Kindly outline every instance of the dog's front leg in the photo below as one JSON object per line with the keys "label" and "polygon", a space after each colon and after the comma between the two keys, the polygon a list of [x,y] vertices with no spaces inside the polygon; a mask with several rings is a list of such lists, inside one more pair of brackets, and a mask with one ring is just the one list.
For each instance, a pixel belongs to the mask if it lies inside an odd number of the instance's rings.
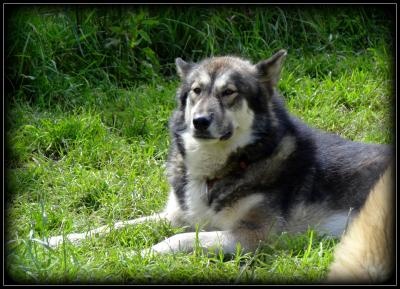
{"label": "dog's front leg", "polygon": [[168,212],[157,213],[152,215],[130,220],[117,222],[112,226],[105,225],[95,229],[82,233],[71,233],[73,234],[55,236],[48,238],[47,243],[50,247],[56,247],[63,243],[66,239],[70,242],[75,244],[87,238],[95,236],[101,236],[107,234],[112,230],[116,230],[121,229],[125,227],[151,221],[170,220]]}
{"label": "dog's front leg", "polygon": [[141,254],[145,255],[148,253],[166,254],[169,253],[184,252],[188,253],[193,251],[197,246],[204,250],[213,250],[221,248],[225,253],[233,253],[236,247],[236,243],[228,231],[213,231],[211,232],[201,232],[197,233],[195,232],[181,233],[168,238],[161,242],[153,246],[149,249],[142,250]]}
{"label": "dog's front leg", "polygon": [[166,208],[162,212],[147,216],[142,217],[135,219],[124,221],[120,221],[111,226],[107,225],[82,233],[74,233],[66,235],[62,235],[51,237],[44,241],[51,247],[56,247],[61,244],[62,244],[65,239],[72,243],[76,244],[86,238],[96,236],[101,236],[107,234],[112,230],[121,229],[128,226],[142,223],[150,221],[169,221],[172,226],[179,226],[184,225],[184,221],[182,219],[182,212],[175,196],[173,189],[170,193],[168,202]]}
{"label": "dog's front leg", "polygon": [[221,249],[224,254],[234,254],[239,243],[244,251],[251,251],[256,249],[262,239],[257,237],[254,231],[245,233],[242,229],[238,231],[227,231],[195,232],[183,233],[175,235],[153,246],[149,249],[142,250],[141,252],[142,256],[148,254],[154,253],[163,254],[169,253],[184,252],[188,253],[194,251],[197,246],[206,252],[209,251],[216,253]]}

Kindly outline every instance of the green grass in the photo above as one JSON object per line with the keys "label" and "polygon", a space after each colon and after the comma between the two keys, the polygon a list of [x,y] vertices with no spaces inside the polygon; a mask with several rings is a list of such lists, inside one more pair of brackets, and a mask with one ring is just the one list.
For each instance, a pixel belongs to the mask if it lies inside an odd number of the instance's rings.
{"label": "green grass", "polygon": [[37,5],[27,9],[14,9],[7,20],[6,51],[7,68],[6,159],[6,245],[5,266],[9,277],[17,283],[98,283],[227,284],[318,283],[325,276],[336,240],[311,231],[295,236],[285,234],[275,236],[255,253],[241,254],[240,250],[232,256],[205,256],[200,252],[153,257],[129,257],[129,253],[145,248],[181,231],[165,223],[148,223],[113,232],[107,236],[87,240],[77,247],[67,243],[56,250],[48,248],[38,241],[43,237],[84,231],[102,225],[150,214],[163,209],[169,189],[164,169],[169,143],[168,120],[175,103],[175,94],[178,83],[173,62],[175,57],[197,60],[205,56],[221,54],[239,54],[258,61],[285,47],[289,51],[279,86],[289,110],[313,126],[337,133],[351,140],[390,144],[393,140],[393,47],[391,14],[378,6],[357,8],[334,6],[324,9],[317,7],[256,6],[244,9],[240,7],[166,7],[155,9],[144,7],[134,9],[91,7],[76,10],[71,7]]}

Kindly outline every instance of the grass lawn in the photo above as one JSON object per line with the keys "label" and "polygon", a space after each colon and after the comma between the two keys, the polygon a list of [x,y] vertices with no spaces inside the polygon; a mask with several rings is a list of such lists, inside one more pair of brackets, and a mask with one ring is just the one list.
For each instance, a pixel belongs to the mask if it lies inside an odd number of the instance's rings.
{"label": "grass lawn", "polygon": [[[168,119],[174,107],[178,78],[173,75],[173,59],[180,56],[197,60],[206,55],[232,53],[248,56],[255,62],[267,57],[280,48],[289,49],[279,86],[289,110],[310,125],[339,134],[351,140],[380,143],[393,143],[393,81],[392,26],[378,6],[377,11],[336,8],[336,14],[316,9],[317,13],[280,8],[268,10],[257,7],[247,12],[232,8],[213,14],[206,9],[192,8],[179,15],[170,10],[130,12],[128,21],[117,17],[123,10],[108,14],[101,8],[76,12],[55,7],[14,10],[13,19],[9,18],[7,45],[7,78],[6,137],[5,208],[5,269],[10,280],[17,283],[140,284],[225,284],[318,283],[325,276],[337,240],[326,236],[318,236],[312,229],[303,234],[271,236],[271,240],[253,253],[242,254],[239,247],[235,256],[207,256],[200,252],[151,257],[131,256],[130,252],[143,249],[183,230],[166,223],[147,223],[112,232],[107,236],[89,239],[76,246],[67,243],[56,249],[47,248],[41,240],[49,236],[85,231],[99,226],[150,214],[163,209],[169,188],[164,171],[169,142]],[[263,31],[271,37],[267,49],[260,48],[264,43],[258,42]],[[114,38],[97,33],[100,26],[109,31]],[[222,43],[222,32],[235,39]],[[124,31],[133,32],[124,45]],[[197,26],[196,14],[207,25]]]}

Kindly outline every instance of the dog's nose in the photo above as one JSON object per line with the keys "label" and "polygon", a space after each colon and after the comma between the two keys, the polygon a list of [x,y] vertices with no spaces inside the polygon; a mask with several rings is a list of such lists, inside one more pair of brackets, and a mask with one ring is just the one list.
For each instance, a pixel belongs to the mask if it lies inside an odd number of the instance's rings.
{"label": "dog's nose", "polygon": [[210,125],[212,121],[212,115],[195,115],[193,119],[193,124],[196,130],[203,131],[207,129]]}

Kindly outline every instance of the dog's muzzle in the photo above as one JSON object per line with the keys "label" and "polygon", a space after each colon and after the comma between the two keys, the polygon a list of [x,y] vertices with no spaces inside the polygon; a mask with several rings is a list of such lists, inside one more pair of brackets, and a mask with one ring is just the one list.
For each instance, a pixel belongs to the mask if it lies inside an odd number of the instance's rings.
{"label": "dog's muzzle", "polygon": [[209,129],[213,121],[213,114],[211,113],[209,114],[199,114],[195,115],[192,121],[193,121],[194,133],[193,135],[195,138],[207,140],[208,139],[218,139],[222,141],[227,140],[231,137],[233,133],[231,129],[226,130],[218,136],[213,136]]}

